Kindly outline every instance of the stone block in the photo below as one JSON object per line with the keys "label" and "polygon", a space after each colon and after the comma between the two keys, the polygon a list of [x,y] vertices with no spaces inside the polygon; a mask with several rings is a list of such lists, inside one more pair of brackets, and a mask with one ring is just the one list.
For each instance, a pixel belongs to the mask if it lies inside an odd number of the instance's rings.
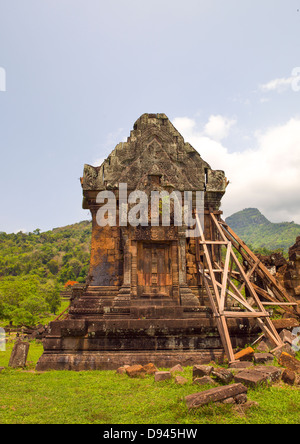
{"label": "stone block", "polygon": [[269,353],[270,349],[270,348],[267,342],[265,341],[261,341],[256,348],[257,352],[262,353]]}
{"label": "stone block", "polygon": [[234,362],[229,365],[229,368],[233,370],[238,370],[253,367],[253,363],[252,363],[248,361],[242,361],[238,362]]}
{"label": "stone block", "polygon": [[223,384],[229,384],[233,379],[234,378],[233,373],[229,370],[222,368],[215,368],[211,373],[212,376],[219,382]]}
{"label": "stone block", "polygon": [[188,383],[188,380],[185,378],[179,375],[178,374],[175,378],[175,383],[179,385],[184,385]]}
{"label": "stone block", "polygon": [[254,353],[254,351],[252,347],[247,347],[234,355],[235,360],[247,361],[251,361],[253,357]]}
{"label": "stone block", "polygon": [[146,371],[142,365],[134,365],[126,368],[126,372],[128,376],[133,377],[144,377],[146,373]]}
{"label": "stone block", "polygon": [[267,381],[267,376],[263,373],[257,372],[254,370],[247,370],[240,372],[236,375],[235,375],[234,379],[236,383],[240,383],[248,387],[250,387],[254,388],[262,384],[267,384],[268,380]]}
{"label": "stone block", "polygon": [[198,378],[204,376],[209,376],[213,370],[215,368],[211,366],[201,365],[194,365],[193,368],[193,379],[196,378]]}
{"label": "stone block", "polygon": [[172,379],[172,375],[171,372],[167,371],[159,371],[155,373],[155,382],[159,382],[161,381],[168,380]]}
{"label": "stone block", "polygon": [[125,365],[120,367],[115,371],[119,374],[126,374],[126,370],[129,366],[130,365]]}
{"label": "stone block", "polygon": [[299,322],[297,319],[293,318],[288,318],[284,319],[276,319],[272,321],[273,324],[277,330],[280,330],[289,328],[298,327],[299,326]]}
{"label": "stone block", "polygon": [[283,329],[279,335],[283,342],[287,343],[291,345],[296,337],[293,333],[285,329]]}
{"label": "stone block", "polygon": [[153,363],[149,363],[143,366],[143,367],[145,370],[147,374],[155,374],[158,370],[158,369]]}
{"label": "stone block", "polygon": [[282,374],[282,381],[287,384],[290,385],[294,385],[296,380],[296,374],[293,370],[285,369]]}
{"label": "stone block", "polygon": [[29,349],[29,342],[25,342],[18,340],[14,345],[10,358],[9,363],[9,367],[16,368],[20,368],[25,367]]}
{"label": "stone block", "polygon": [[221,402],[226,399],[234,397],[238,395],[247,393],[247,387],[240,383],[239,383],[213,388],[202,392],[189,395],[185,397],[185,401],[188,408],[190,409],[194,408],[198,408],[211,402]]}
{"label": "stone block", "polygon": [[284,352],[294,357],[296,354],[296,353],[288,343],[285,343],[283,346],[277,349],[273,352],[274,356],[279,360],[280,357],[283,352]]}
{"label": "stone block", "polygon": [[273,362],[274,358],[274,356],[270,353],[254,353],[254,362],[259,364],[260,362],[261,364],[269,362]]}
{"label": "stone block", "polygon": [[282,369],[278,367],[272,366],[261,365],[259,366],[255,366],[254,369],[255,371],[260,373],[266,375],[268,382],[273,383],[279,381],[281,377],[282,371]]}
{"label": "stone block", "polygon": [[217,385],[216,381],[214,380],[209,376],[202,376],[204,377],[196,378],[194,379],[193,384],[194,385],[201,385],[199,386],[206,385]]}
{"label": "stone block", "polygon": [[285,352],[282,352],[279,358],[279,364],[297,373],[300,373],[300,361],[294,357]]}
{"label": "stone block", "polygon": [[174,366],[170,369],[171,374],[172,373],[179,372],[183,372],[183,368],[180,364],[178,364]]}

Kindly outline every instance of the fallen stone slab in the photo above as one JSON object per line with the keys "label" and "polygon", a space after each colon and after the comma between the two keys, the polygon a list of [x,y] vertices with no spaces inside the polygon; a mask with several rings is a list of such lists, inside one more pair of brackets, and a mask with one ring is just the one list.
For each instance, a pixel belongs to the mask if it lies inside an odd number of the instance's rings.
{"label": "fallen stone slab", "polygon": [[115,371],[119,374],[126,374],[126,369],[131,366],[127,365],[125,365],[120,367]]}
{"label": "fallen stone slab", "polygon": [[204,377],[196,378],[193,381],[193,385],[201,385],[199,386],[206,385],[217,385],[216,381],[209,376],[202,376]]}
{"label": "fallen stone slab", "polygon": [[255,366],[254,369],[255,371],[260,373],[266,375],[267,379],[269,383],[274,383],[280,380],[282,373],[282,369],[278,367],[272,366],[268,366],[262,365],[260,366]]}
{"label": "fallen stone slab", "polygon": [[153,363],[149,363],[143,366],[143,367],[145,370],[147,374],[155,374],[158,370],[158,369]]}
{"label": "fallen stone slab", "polygon": [[188,383],[189,381],[185,378],[179,375],[178,374],[175,378],[175,383],[179,385],[184,385]]}
{"label": "fallen stone slab", "polygon": [[254,353],[254,349],[251,347],[247,347],[234,355],[234,359],[238,361],[238,360],[245,361],[251,361],[253,357]]}
{"label": "fallen stone slab", "polygon": [[273,362],[275,356],[270,353],[254,353],[254,362],[259,364],[259,363],[261,364],[269,362]]}
{"label": "fallen stone slab", "polygon": [[293,370],[287,369],[285,369],[282,374],[282,381],[287,384],[292,386],[293,385],[295,384],[296,378],[296,374]]}
{"label": "fallen stone slab", "polygon": [[273,352],[272,353],[277,359],[278,360],[283,352],[284,352],[294,357],[295,357],[296,353],[293,349],[291,345],[287,343],[284,344],[284,345],[278,348]]}
{"label": "fallen stone slab", "polygon": [[272,320],[272,322],[276,329],[279,330],[291,328],[300,326],[299,325],[299,321],[297,319],[293,318],[288,318],[284,319],[278,319]]}
{"label": "fallen stone slab", "polygon": [[269,353],[272,348],[266,341],[261,341],[257,346],[256,348],[257,352],[264,353]]}
{"label": "fallen stone slab", "polygon": [[146,373],[146,371],[142,365],[134,365],[126,368],[126,372],[128,376],[133,378],[134,377],[144,377]]}
{"label": "fallen stone slab", "polygon": [[233,373],[229,370],[222,368],[214,368],[214,369],[211,373],[212,376],[219,382],[224,384],[228,384],[232,381],[234,377]]}
{"label": "fallen stone slab", "polygon": [[21,341],[20,340],[15,343],[12,351],[11,354],[9,362],[9,367],[14,368],[21,368],[26,366],[26,364],[29,348],[29,342]]}
{"label": "fallen stone slab", "polygon": [[182,372],[184,371],[182,366],[179,364],[178,364],[174,366],[170,369],[171,374],[172,373],[178,372]]}
{"label": "fallen stone slab", "polygon": [[297,373],[300,373],[300,361],[294,357],[285,352],[282,352],[279,358],[279,364]]}
{"label": "fallen stone slab", "polygon": [[193,379],[195,378],[199,378],[205,376],[209,376],[213,370],[214,368],[215,367],[204,365],[194,365],[193,368]]}
{"label": "fallen stone slab", "polygon": [[211,402],[221,402],[229,398],[233,398],[239,395],[247,393],[247,387],[240,383],[239,383],[213,388],[206,391],[201,392],[189,395],[185,397],[185,401],[188,408],[190,409],[194,408],[198,408]]}
{"label": "fallen stone slab", "polygon": [[254,388],[260,386],[258,385],[266,384],[268,383],[268,379],[266,374],[258,372],[254,370],[246,370],[241,372],[239,372],[236,376],[235,374],[234,380],[236,383],[240,383],[248,387]]}
{"label": "fallen stone slab", "polygon": [[159,371],[155,373],[155,382],[159,382],[164,380],[168,380],[172,379],[172,375],[170,371]]}
{"label": "fallen stone slab", "polygon": [[232,370],[236,370],[248,368],[253,367],[254,364],[248,361],[242,361],[238,362],[234,362],[229,364],[229,368]]}

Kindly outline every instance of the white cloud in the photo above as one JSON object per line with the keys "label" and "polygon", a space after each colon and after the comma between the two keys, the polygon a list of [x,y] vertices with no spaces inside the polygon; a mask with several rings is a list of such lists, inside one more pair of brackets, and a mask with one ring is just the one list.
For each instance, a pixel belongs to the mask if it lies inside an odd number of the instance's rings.
{"label": "white cloud", "polygon": [[190,142],[199,152],[204,160],[208,162],[212,168],[224,170],[226,175],[230,182],[222,202],[222,209],[226,217],[235,212],[248,207],[255,207],[260,209],[264,215],[274,222],[287,221],[294,221],[300,224],[300,118],[293,118],[282,125],[270,128],[261,133],[256,132],[253,137],[253,148],[243,151],[230,152],[223,144],[205,135],[202,128],[198,128],[195,120],[186,118],[175,118],[173,124],[182,134],[186,141]]}
{"label": "white cloud", "polygon": [[205,125],[204,130],[204,135],[208,136],[214,140],[220,141],[226,138],[229,134],[231,127],[236,124],[236,120],[232,120],[220,115],[211,115],[207,124]]}
{"label": "white cloud", "polygon": [[295,82],[295,78],[296,77],[293,76],[286,78],[280,78],[274,79],[268,82],[269,83],[261,84],[260,86],[260,90],[264,92],[267,92],[276,91],[280,93],[287,91],[288,89],[292,89],[293,82]]}

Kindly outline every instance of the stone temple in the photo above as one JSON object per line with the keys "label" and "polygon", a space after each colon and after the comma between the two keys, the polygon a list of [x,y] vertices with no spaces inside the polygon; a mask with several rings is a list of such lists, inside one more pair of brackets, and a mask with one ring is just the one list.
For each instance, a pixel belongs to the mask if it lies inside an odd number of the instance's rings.
{"label": "stone temple", "polygon": [[[85,165],[81,182],[83,193],[83,208],[91,210],[92,219],[92,242],[89,274],[85,286],[78,286],[74,289],[67,319],[50,322],[44,342],[44,352],[37,365],[38,370],[55,369],[86,370],[91,369],[114,369],[121,365],[152,362],[158,366],[167,367],[177,364],[188,365],[224,358],[224,352],[218,331],[207,299],[207,295],[197,271],[195,238],[186,236],[186,225],[177,226],[171,213],[171,225],[151,224],[151,215],[148,224],[135,226],[120,221],[120,204],[124,197],[120,195],[120,184],[126,184],[127,189],[125,198],[135,190],[143,191],[148,197],[154,191],[170,193],[175,190],[181,193],[201,191],[204,197],[204,232],[209,239],[213,239],[215,228],[205,216],[210,211],[220,220],[221,199],[225,192],[227,181],[223,171],[213,170],[175,128],[165,114],[143,114],[136,122],[126,142],[119,143],[100,167]],[[229,319],[228,326],[233,345],[242,347],[252,339],[257,332],[250,321],[243,319]],[[116,225],[100,226],[98,222],[99,209],[105,204],[98,197],[101,191],[113,192],[116,203]],[[220,247],[211,247],[213,256],[220,256]],[[161,219],[160,210],[157,219]]]}

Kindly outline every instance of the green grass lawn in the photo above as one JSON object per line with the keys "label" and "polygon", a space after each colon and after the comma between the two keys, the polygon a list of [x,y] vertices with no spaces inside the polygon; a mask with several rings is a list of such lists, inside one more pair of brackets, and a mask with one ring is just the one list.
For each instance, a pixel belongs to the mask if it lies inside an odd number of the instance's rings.
{"label": "green grass lawn", "polygon": [[[279,423],[300,424],[300,389],[281,383],[270,388],[262,388],[248,391],[248,399],[260,403],[245,412],[240,408],[229,405],[209,405],[195,411],[188,411],[183,400],[186,395],[210,388],[209,386],[199,387],[192,385],[192,367],[185,367],[183,375],[189,380],[189,384],[178,386],[172,381],[154,382],[154,376],[149,375],[142,379],[132,379],[125,375],[120,375],[113,371],[88,371],[84,372],[62,371],[53,371],[38,373],[34,371],[35,364],[43,350],[42,345],[32,342],[30,346],[27,369],[23,370],[6,369],[0,373],[0,424],[7,424],[144,424],[215,424],[219,423],[266,424],[275,424]],[[0,366],[7,367],[13,344],[8,342],[6,352],[0,352]]]}

